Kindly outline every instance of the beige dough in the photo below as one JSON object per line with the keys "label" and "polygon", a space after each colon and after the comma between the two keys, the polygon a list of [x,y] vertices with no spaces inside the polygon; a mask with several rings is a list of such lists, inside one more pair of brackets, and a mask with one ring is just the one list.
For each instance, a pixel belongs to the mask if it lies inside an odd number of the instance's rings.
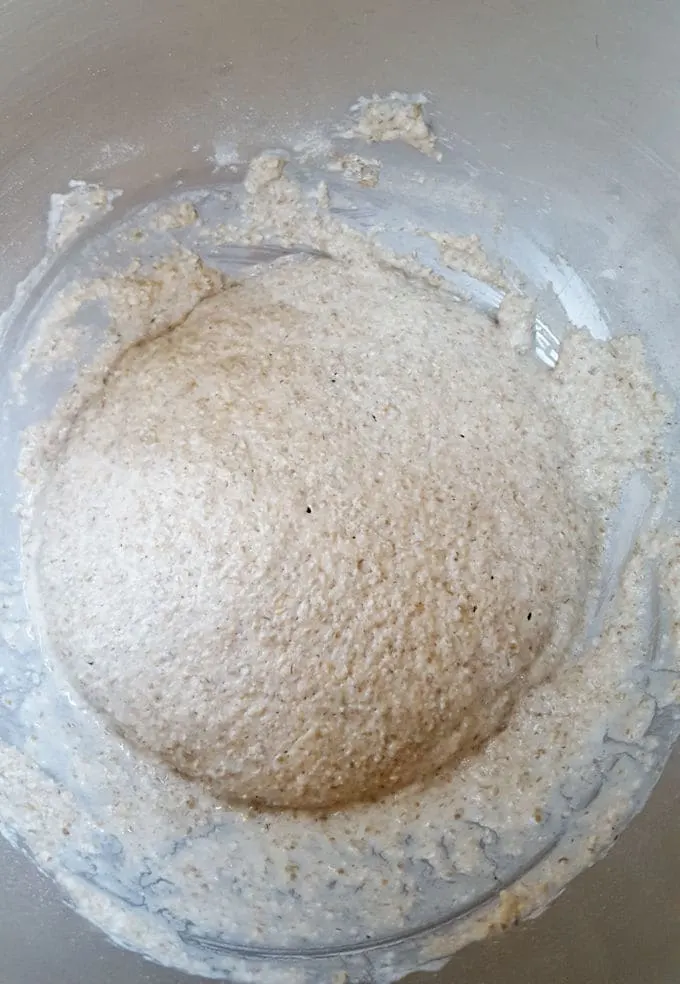
{"label": "beige dough", "polygon": [[422,101],[412,100],[400,93],[394,93],[385,99],[375,96],[371,99],[363,99],[353,108],[359,115],[353,128],[347,135],[351,137],[358,137],[372,143],[400,141],[439,161],[442,157],[441,152],[436,149],[437,139],[425,115]]}
{"label": "beige dough", "polygon": [[566,659],[581,616],[593,547],[590,514],[577,495],[565,435],[539,391],[534,368],[499,337],[499,328],[439,290],[382,265],[354,265],[312,259],[273,267],[198,304],[183,324],[125,350],[63,438],[42,503],[36,581],[50,643],[84,694],[126,738],[162,757],[184,775],[205,781],[222,798],[266,806],[318,809],[382,794],[429,774],[489,740],[503,725],[516,702],[557,659]]}

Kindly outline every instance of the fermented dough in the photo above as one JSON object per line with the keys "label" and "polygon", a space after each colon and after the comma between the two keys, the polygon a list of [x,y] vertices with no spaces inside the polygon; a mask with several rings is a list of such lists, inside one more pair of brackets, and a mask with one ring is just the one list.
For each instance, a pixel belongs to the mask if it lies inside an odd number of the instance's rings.
{"label": "fermented dough", "polygon": [[581,617],[593,548],[590,513],[577,495],[564,428],[535,390],[534,368],[507,345],[497,326],[426,283],[385,266],[316,259],[282,263],[200,302],[184,322],[124,350],[70,427],[56,457],[41,509],[38,584],[51,645],[87,698],[129,739],[163,757],[184,775],[202,779],[221,797],[272,807],[320,808],[378,797],[483,744],[502,727],[516,700],[568,653]]}

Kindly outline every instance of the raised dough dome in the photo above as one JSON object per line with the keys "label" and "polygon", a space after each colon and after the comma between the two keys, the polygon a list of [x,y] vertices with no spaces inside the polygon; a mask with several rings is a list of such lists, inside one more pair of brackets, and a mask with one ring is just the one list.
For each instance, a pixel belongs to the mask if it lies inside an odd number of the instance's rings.
{"label": "raised dough dome", "polygon": [[440,292],[389,270],[350,271],[330,262],[312,261],[276,268],[201,303],[183,325],[124,351],[101,389],[89,399],[61,444],[44,501],[37,583],[50,642],[87,698],[127,737],[226,798],[277,807],[323,808],[384,793],[426,775],[493,736],[530,682],[530,668],[560,649],[576,624],[590,548],[589,520],[573,493],[564,441],[548,407],[535,407],[529,371],[504,344],[488,345],[493,326]]}

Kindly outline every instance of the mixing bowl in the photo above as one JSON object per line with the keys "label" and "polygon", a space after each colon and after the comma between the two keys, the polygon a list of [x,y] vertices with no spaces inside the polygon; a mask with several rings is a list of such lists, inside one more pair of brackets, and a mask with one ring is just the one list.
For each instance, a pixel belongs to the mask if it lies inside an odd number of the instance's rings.
{"label": "mixing bowl", "polygon": [[[296,147],[303,155],[327,124],[341,126],[357,97],[389,92],[425,93],[444,160],[417,162],[423,183],[413,190],[413,215],[441,210],[441,225],[480,235],[491,253],[509,258],[538,290],[551,283],[568,319],[602,336],[610,329],[642,331],[656,372],[672,389],[680,378],[677,319],[680,289],[680,143],[678,119],[680,12],[663,3],[523,4],[500,0],[487,4],[424,2],[369,5],[356,0],[326,10],[308,0],[259,0],[248,5],[211,0],[109,4],[100,2],[8,3],[0,15],[0,311],[43,254],[48,200],[78,178],[122,190],[126,202],[145,202],[159,189],[189,187],[235,159],[267,147]],[[672,923],[678,902],[673,851],[673,809],[678,797],[672,761],[651,802],[609,857],[577,880],[551,910],[526,929],[463,950],[441,974],[443,980],[622,981],[668,981],[680,958]],[[58,900],[58,891],[27,860],[3,845],[0,899],[3,978],[16,984],[26,980],[180,982],[180,973],[150,965],[114,946]],[[389,147],[385,159],[397,170],[403,158]]]}

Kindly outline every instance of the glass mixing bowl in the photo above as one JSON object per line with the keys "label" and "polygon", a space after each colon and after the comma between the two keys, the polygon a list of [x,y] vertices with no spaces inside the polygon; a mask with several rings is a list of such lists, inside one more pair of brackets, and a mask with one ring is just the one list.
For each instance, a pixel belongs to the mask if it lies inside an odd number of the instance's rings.
{"label": "glass mixing bowl", "polygon": [[[547,5],[538,16],[504,3],[477,9],[429,4],[416,12],[403,2],[382,11],[351,1],[339,11],[319,11],[314,5],[257,3],[241,9],[211,3],[160,5],[65,4],[55,9],[11,6],[4,15],[8,29],[0,45],[0,105],[3,109],[0,295],[8,306],[16,286],[41,259],[47,200],[73,179],[97,180],[124,193],[106,222],[122,220],[128,211],[192,187],[216,187],[225,176],[212,170],[264,147],[284,146],[303,161],[328,121],[339,123],[356,96],[398,88],[426,90],[445,158],[442,163],[410,157],[402,148],[380,148],[386,175],[370,205],[348,201],[348,212],[359,225],[384,223],[386,243],[403,251],[415,247],[402,221],[478,235],[491,254],[508,262],[541,294],[550,283],[559,304],[546,297],[545,319],[558,329],[568,320],[602,334],[609,328],[642,331],[659,377],[672,389],[680,377],[677,340],[679,205],[677,128],[673,124],[674,46],[680,30],[675,13],[661,10],[648,19],[630,3],[626,11]],[[183,947],[203,962],[205,972],[221,974],[235,953],[248,969],[313,966],[365,980],[445,957],[452,920],[476,919],[479,907],[529,871],[540,879],[540,865],[576,827],[539,836],[491,882],[472,886],[463,906],[453,909],[433,887],[413,924],[357,941],[357,927],[347,925],[334,945],[292,937],[291,945],[254,946],[247,938],[227,940],[174,927]],[[14,471],[20,430],[48,409],[69,378],[68,369],[61,377],[32,383],[25,404],[15,406],[3,390],[2,582],[16,584],[18,528]],[[5,633],[2,654],[4,707],[0,724],[1,740],[19,744],[26,740],[11,711],[42,679],[41,657],[24,629],[23,598],[9,589],[2,598],[16,631]],[[94,226],[72,251],[47,265],[19,303],[1,344],[4,387],[45,295],[87,261],[87,249],[106,228]],[[617,821],[617,828],[639,808],[657,777],[675,735],[676,717],[669,711],[653,720],[659,752],[644,763],[645,781]],[[602,790],[596,781],[574,811],[587,823]],[[623,754],[605,772],[619,786],[629,759]],[[479,305],[492,304],[481,285],[457,284],[472,290]],[[420,175],[405,190],[399,179],[405,168]],[[658,659],[652,635],[645,661]]]}

